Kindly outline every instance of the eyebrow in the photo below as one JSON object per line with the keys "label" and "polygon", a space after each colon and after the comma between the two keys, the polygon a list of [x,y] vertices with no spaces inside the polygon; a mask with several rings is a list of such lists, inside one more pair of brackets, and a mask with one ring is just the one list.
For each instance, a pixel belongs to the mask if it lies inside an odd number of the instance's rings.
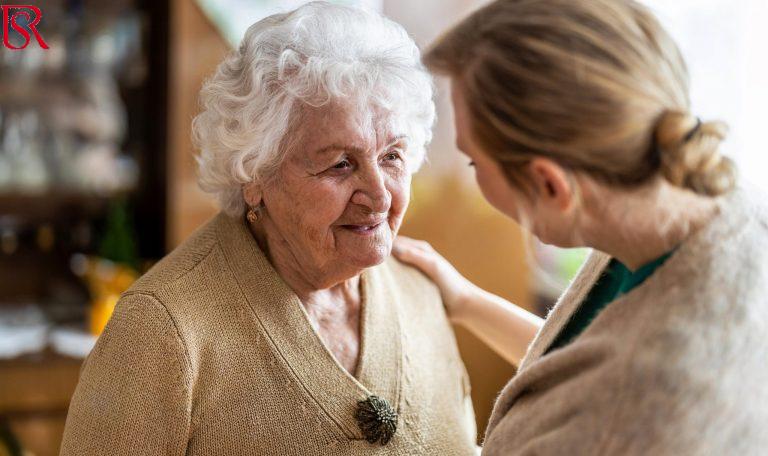
{"label": "eyebrow", "polygon": [[361,148],[355,146],[345,145],[335,143],[321,148],[316,151],[316,155],[323,155],[331,151],[344,150],[355,152],[355,153],[362,152]]}
{"label": "eyebrow", "polygon": [[[318,155],[322,155],[327,153],[331,151],[344,150],[349,151],[355,153],[361,153],[365,150],[357,146],[345,145],[337,143],[334,143],[327,146],[323,147],[314,152]],[[394,144],[403,139],[408,139],[407,135],[401,135],[393,137],[389,140],[387,147],[388,147]]]}

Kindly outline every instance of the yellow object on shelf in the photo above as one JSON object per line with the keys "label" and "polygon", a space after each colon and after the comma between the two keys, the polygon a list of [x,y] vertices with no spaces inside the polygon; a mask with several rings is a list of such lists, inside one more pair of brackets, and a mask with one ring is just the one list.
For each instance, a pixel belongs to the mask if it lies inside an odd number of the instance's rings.
{"label": "yellow object on shelf", "polygon": [[88,324],[90,333],[96,336],[100,335],[110,318],[122,292],[128,289],[133,282],[138,278],[138,273],[129,267],[96,257],[90,257],[83,255],[77,255],[72,258],[72,270],[86,282],[89,288],[92,299],[89,311],[89,320]]}
{"label": "yellow object on shelf", "polygon": [[107,294],[99,297],[93,300],[89,312],[89,332],[94,335],[100,335],[110,318],[120,297],[120,294]]}

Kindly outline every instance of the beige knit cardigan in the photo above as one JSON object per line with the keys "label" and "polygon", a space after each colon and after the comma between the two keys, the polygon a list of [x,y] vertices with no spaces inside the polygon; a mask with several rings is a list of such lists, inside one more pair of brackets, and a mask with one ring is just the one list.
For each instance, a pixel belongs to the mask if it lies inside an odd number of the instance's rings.
{"label": "beige knit cardigan", "polygon": [[496,404],[488,427],[483,455],[768,455],[768,211],[754,191],[741,189],[720,200],[720,214],[709,225],[692,236],[645,282],[609,305],[578,338],[565,347],[543,355],[610,260],[608,256],[594,252],[551,313],[529,350],[516,377],[504,388]]}
{"label": "beige knit cardigan", "polygon": [[[80,380],[70,406],[61,452],[62,456],[116,455],[464,455],[475,454],[475,428],[466,373],[442,305],[439,290],[419,272],[392,259],[362,273],[361,357],[356,377],[346,372],[329,352],[313,328],[300,301],[275,272],[242,222],[220,214],[146,274],[122,297],[111,320],[82,368]],[[358,402],[373,394],[385,398],[399,413],[398,431],[386,446],[365,442],[354,417]]]}

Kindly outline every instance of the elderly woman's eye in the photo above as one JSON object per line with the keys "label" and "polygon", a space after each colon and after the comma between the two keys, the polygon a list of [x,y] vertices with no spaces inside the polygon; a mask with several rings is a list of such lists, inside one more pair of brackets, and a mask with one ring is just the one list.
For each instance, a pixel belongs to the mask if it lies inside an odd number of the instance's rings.
{"label": "elderly woman's eye", "polygon": [[401,159],[401,157],[400,153],[396,152],[390,152],[386,154],[385,158],[390,161],[399,160]]}
{"label": "elderly woman's eye", "polygon": [[345,169],[351,167],[351,163],[347,160],[343,160],[341,161],[332,167],[334,169]]}

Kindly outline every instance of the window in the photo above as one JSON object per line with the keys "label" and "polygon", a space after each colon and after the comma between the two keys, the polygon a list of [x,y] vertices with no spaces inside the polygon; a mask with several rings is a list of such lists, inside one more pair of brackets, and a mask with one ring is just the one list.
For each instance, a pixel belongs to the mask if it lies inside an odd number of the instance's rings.
{"label": "window", "polygon": [[657,15],[679,45],[689,67],[691,78],[692,112],[705,120],[722,119],[731,126],[730,134],[723,146],[722,152],[736,160],[743,178],[756,184],[768,191],[768,181],[764,174],[768,169],[768,114],[768,25],[768,0],[643,0]]}

